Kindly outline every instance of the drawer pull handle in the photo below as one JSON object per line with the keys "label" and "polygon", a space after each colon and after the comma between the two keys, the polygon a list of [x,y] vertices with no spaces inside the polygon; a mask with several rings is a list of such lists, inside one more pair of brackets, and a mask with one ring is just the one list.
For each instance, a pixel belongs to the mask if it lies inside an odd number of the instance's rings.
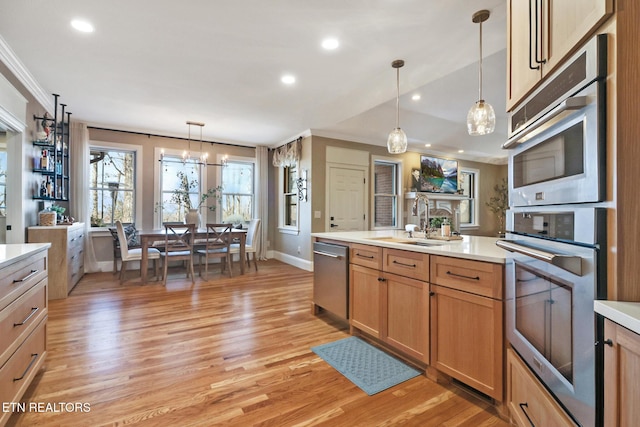
{"label": "drawer pull handle", "polygon": [[412,268],[416,268],[418,266],[415,264],[407,264],[397,261],[398,260],[393,260],[393,264],[397,264],[403,266]]}
{"label": "drawer pull handle", "polygon": [[31,272],[27,275],[21,279],[13,280],[13,283],[18,283],[27,281],[39,272],[39,270],[35,269],[37,270],[31,270]]}
{"label": "drawer pull handle", "polygon": [[19,378],[13,378],[13,382],[16,382],[22,380],[27,374],[36,360],[37,360],[38,354],[39,353],[34,353],[36,354],[31,354],[32,359],[25,370]]}
{"label": "drawer pull handle", "polygon": [[21,326],[27,323],[32,316],[36,314],[39,310],[39,307],[32,307],[30,314],[21,322],[19,323],[14,323],[13,325],[14,327],[19,326]]}
{"label": "drawer pull handle", "polygon": [[519,403],[519,405],[522,411],[532,427],[535,427],[535,425],[532,421],[527,412],[525,408],[528,408],[528,404],[526,402],[524,403]]}
{"label": "drawer pull handle", "polygon": [[363,258],[374,259],[374,256],[370,256],[359,254],[361,253],[356,253],[356,256],[362,257]]}
{"label": "drawer pull handle", "polygon": [[449,275],[457,277],[462,278],[479,281],[480,279],[479,275],[474,277],[463,275],[458,274],[447,271],[446,274]]}

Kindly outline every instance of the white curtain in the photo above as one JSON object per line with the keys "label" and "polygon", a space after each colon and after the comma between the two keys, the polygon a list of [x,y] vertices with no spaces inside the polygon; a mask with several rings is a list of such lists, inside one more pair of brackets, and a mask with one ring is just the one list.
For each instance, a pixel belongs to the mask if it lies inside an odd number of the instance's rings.
{"label": "white curtain", "polygon": [[84,223],[85,248],[84,253],[84,264],[85,272],[94,272],[99,271],[98,264],[96,258],[92,238],[90,233],[91,223],[89,205],[89,160],[90,156],[89,143],[89,133],[86,124],[72,121],[71,124],[71,142],[70,146],[71,152],[72,174],[71,179],[70,210],[72,216],[78,221]]}
{"label": "white curtain", "polygon": [[265,146],[259,146],[256,148],[257,178],[256,195],[257,217],[261,219],[261,225],[260,232],[257,238],[258,250],[256,254],[259,259],[263,260],[267,259],[267,249],[266,244],[268,237],[268,212],[269,208],[268,201],[268,171],[269,163],[268,148]]}

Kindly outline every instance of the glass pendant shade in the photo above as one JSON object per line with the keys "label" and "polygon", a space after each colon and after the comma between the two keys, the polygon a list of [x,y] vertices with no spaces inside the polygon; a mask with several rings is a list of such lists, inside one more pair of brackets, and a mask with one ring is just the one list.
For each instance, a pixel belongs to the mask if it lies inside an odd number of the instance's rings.
{"label": "glass pendant shade", "polygon": [[388,152],[392,154],[400,154],[406,152],[407,148],[407,138],[405,132],[399,127],[392,130],[388,137],[387,144]]}
{"label": "glass pendant shade", "polygon": [[490,15],[489,10],[482,10],[475,13],[472,17],[472,22],[479,24],[479,56],[478,83],[479,87],[478,100],[470,109],[467,116],[467,126],[469,135],[474,136],[486,135],[492,133],[495,129],[495,113],[493,107],[488,103],[484,101],[482,94],[482,23],[488,19]]}
{"label": "glass pendant shade", "polygon": [[469,110],[467,117],[467,126],[469,135],[476,136],[490,134],[495,130],[495,121],[496,121],[494,109],[491,105],[483,100],[479,100]]}
{"label": "glass pendant shade", "polygon": [[404,60],[396,60],[392,62],[392,67],[396,69],[396,126],[390,133],[388,137],[387,144],[388,152],[391,154],[398,154],[405,153],[407,149],[407,137],[404,131],[399,127],[399,70],[404,64]]}

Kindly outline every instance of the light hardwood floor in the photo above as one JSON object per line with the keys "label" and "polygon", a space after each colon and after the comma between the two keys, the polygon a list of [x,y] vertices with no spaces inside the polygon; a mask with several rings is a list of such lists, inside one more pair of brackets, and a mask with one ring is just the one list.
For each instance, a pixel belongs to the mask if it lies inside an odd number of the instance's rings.
{"label": "light hardwood floor", "polygon": [[197,278],[194,286],[181,275],[170,276],[166,286],[152,282],[142,287],[132,271],[122,287],[111,273],[87,274],[67,299],[50,301],[47,368],[37,376],[23,400],[38,403],[78,402],[90,404],[90,412],[29,412],[14,414],[8,424],[18,426],[92,426],[134,424],[148,426],[316,426],[507,426],[489,404],[451,385],[438,385],[422,375],[373,396],[368,396],[312,352],[310,347],[347,337],[349,332],[324,314],[316,317],[311,314],[312,274],[273,260],[260,263],[260,270],[230,279],[216,271],[207,282]]}

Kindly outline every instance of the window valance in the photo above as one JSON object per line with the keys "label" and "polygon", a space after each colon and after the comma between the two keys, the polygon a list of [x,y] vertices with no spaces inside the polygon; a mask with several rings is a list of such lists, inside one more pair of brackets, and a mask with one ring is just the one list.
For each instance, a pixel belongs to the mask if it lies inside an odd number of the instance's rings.
{"label": "window valance", "polygon": [[288,167],[295,166],[298,162],[300,160],[302,148],[302,136],[294,141],[288,143],[274,150],[272,163],[274,167]]}

